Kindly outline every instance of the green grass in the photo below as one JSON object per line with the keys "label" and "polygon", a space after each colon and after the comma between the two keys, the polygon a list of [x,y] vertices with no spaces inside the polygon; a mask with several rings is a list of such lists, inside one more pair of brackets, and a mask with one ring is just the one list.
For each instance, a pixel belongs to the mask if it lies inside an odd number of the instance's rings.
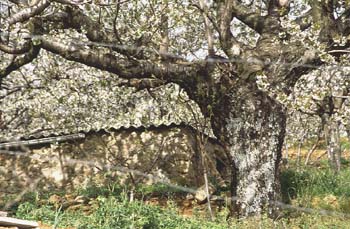
{"label": "green grass", "polygon": [[314,208],[319,209],[332,210],[350,214],[350,168],[344,168],[339,174],[335,175],[333,171],[328,168],[322,168],[324,169],[309,167],[304,167],[299,170],[293,169],[284,170],[281,176],[281,187],[283,202],[288,203],[296,204],[299,206]]}
{"label": "green grass", "polygon": [[[41,193],[37,192],[26,194],[20,204],[13,206],[12,213],[17,217],[25,219],[41,221],[56,228],[64,228],[68,227],[79,228],[194,228],[349,228],[350,220],[332,216],[322,216],[316,213],[309,214],[290,210],[281,210],[279,219],[273,220],[266,217],[252,218],[240,220],[234,219],[227,220],[228,209],[224,208],[221,212],[217,213],[214,221],[210,221],[203,214],[185,218],[179,214],[176,205],[167,203],[167,207],[154,206],[146,204],[142,201],[148,197],[169,198],[183,197],[186,193],[163,185],[145,186],[136,187],[135,194],[137,201],[129,202],[130,187],[120,185],[116,183],[103,186],[95,184],[83,189],[77,190],[72,196],[84,196],[90,200],[77,209],[64,208],[61,204],[49,202],[50,197],[54,194],[63,198],[65,197],[65,192],[47,193]],[[285,169],[281,175],[281,189],[284,202],[295,206],[323,210],[328,210],[350,214],[350,170],[346,167],[337,175],[327,168],[319,168],[305,167],[298,170],[293,168]]]}
{"label": "green grass", "polygon": [[203,219],[185,218],[177,214],[176,210],[171,208],[166,209],[156,206],[147,205],[139,201],[130,202],[126,197],[121,199],[113,196],[106,197],[102,196],[95,199],[95,206],[92,206],[93,210],[91,214],[87,214],[82,211],[62,211],[60,207],[56,207],[48,205],[41,205],[37,203],[26,202],[21,204],[16,211],[16,217],[23,218],[30,220],[39,220],[51,225],[54,225],[58,227],[70,227],[91,229],[100,228],[158,228],[225,228],[227,225],[225,221],[221,222],[209,222]]}
{"label": "green grass", "polygon": [[294,169],[288,169],[282,172],[281,179],[282,192],[285,198],[294,198],[304,196],[308,196],[325,195],[332,194],[338,196],[343,196],[350,197],[350,169],[344,168],[339,174],[335,175],[333,171],[329,169],[323,169],[308,167],[304,167],[298,171]]}
{"label": "green grass", "polygon": [[108,229],[117,228],[203,228],[283,228],[348,228],[350,221],[340,218],[306,214],[301,214],[296,217],[284,218],[277,220],[270,219],[264,216],[259,218],[252,218],[241,220],[234,219],[227,221],[223,215],[219,216],[215,221],[210,222],[206,219],[197,217],[185,218],[177,214],[175,209],[165,209],[155,206],[146,205],[138,201],[130,203],[129,201],[121,201],[114,197],[100,197],[96,199],[98,206],[89,216],[81,211],[72,212],[70,211],[62,211],[61,209],[46,205],[39,205],[27,202],[20,205],[15,216],[22,218],[33,220],[39,220],[58,228],[70,227],[91,229],[94,228]]}
{"label": "green grass", "polygon": [[348,151],[350,150],[350,141],[349,140],[341,139],[341,147],[344,151],[344,149]]}

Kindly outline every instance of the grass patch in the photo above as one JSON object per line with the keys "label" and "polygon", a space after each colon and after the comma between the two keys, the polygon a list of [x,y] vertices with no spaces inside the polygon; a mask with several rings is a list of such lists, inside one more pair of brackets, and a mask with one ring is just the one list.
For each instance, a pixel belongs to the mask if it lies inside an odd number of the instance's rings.
{"label": "grass patch", "polygon": [[164,184],[156,184],[152,185],[139,185],[136,189],[139,195],[140,194],[147,196],[157,196],[161,197],[163,196],[165,197],[177,195],[185,195],[188,193],[184,191],[177,189],[173,187],[170,187]]}
{"label": "grass patch", "polygon": [[87,214],[82,211],[64,211],[59,206],[58,208],[51,205],[39,205],[36,203],[27,202],[20,204],[16,212],[16,217],[32,220],[38,220],[50,225],[58,227],[68,227],[92,229],[93,228],[148,228],[223,228],[227,227],[226,221],[220,222],[209,222],[205,219],[187,218],[180,216],[174,208],[170,208],[164,209],[160,207],[156,206],[147,205],[139,201],[129,202],[128,198],[123,198],[111,196],[107,197],[99,196],[94,200],[95,204],[89,208],[93,208],[90,214]]}
{"label": "grass patch", "polygon": [[335,210],[350,214],[350,170],[345,168],[336,175],[334,173],[331,169],[327,168],[319,169],[321,168],[304,167],[299,170],[293,169],[287,169],[281,173],[281,187],[283,202],[288,203],[296,204],[300,206],[322,209],[329,210]]}
{"label": "grass patch", "polygon": [[[111,228],[348,228],[350,224],[350,219],[344,219],[340,217],[322,216],[315,213],[309,214],[286,210],[281,211],[281,217],[277,220],[270,219],[265,216],[240,220],[234,219],[227,220],[228,209],[224,207],[222,211],[218,212],[214,221],[210,221],[202,214],[195,214],[191,217],[185,217],[179,214],[179,208],[174,204],[168,203],[165,207],[155,206],[142,201],[150,197],[174,199],[186,196],[185,192],[161,184],[150,186],[141,185],[135,188],[134,192],[136,200],[130,203],[130,193],[131,187],[121,185],[117,183],[111,183],[104,186],[93,184],[83,189],[76,190],[75,193],[68,194],[63,192],[47,193],[33,192],[23,196],[21,203],[13,206],[12,214],[19,218],[40,221],[55,228],[100,228],[104,229]],[[284,203],[288,203],[294,206],[306,207],[314,209],[335,211],[350,214],[350,170],[345,168],[337,175],[325,166],[321,169],[310,167],[284,169],[281,174],[281,188]],[[85,197],[84,201],[72,206],[64,206],[66,201],[80,196]],[[53,201],[56,197],[60,201]]]}
{"label": "grass patch", "polygon": [[296,217],[284,218],[277,220],[272,220],[265,216],[239,220],[235,219],[227,220],[223,215],[219,216],[213,221],[208,221],[208,219],[196,217],[186,218],[178,214],[175,208],[169,208],[165,209],[155,206],[146,205],[142,202],[138,201],[132,202],[126,201],[121,201],[117,198],[111,196],[109,197],[100,197],[95,200],[97,204],[91,214],[87,214],[81,211],[64,211],[59,208],[47,205],[42,206],[27,202],[20,205],[15,216],[22,218],[32,220],[38,220],[54,227],[52,228],[62,228],[93,229],[132,228],[191,228],[195,229],[206,228],[262,228],[348,228],[350,221],[337,217],[330,217],[317,215],[301,214]]}

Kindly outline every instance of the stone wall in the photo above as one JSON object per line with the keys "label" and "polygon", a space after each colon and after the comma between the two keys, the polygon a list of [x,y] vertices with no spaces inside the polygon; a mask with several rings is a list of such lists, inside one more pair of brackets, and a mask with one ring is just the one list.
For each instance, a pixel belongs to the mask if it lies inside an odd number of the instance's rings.
{"label": "stone wall", "polygon": [[[38,182],[38,187],[45,189],[52,189],[59,188],[72,189],[92,183],[103,183],[116,180],[133,184],[141,182],[151,184],[157,182],[151,177],[145,177],[138,173],[154,175],[175,184],[191,187],[198,187],[203,185],[203,169],[201,165],[200,155],[194,131],[186,127],[180,127],[174,128],[164,127],[150,130],[140,129],[93,133],[87,134],[86,138],[78,141],[46,145],[30,149],[23,155],[0,154],[0,191],[4,193],[17,193],[34,182]],[[206,153],[206,161],[211,182],[223,184],[227,176],[226,158],[221,147],[211,141],[207,141],[205,145]]]}

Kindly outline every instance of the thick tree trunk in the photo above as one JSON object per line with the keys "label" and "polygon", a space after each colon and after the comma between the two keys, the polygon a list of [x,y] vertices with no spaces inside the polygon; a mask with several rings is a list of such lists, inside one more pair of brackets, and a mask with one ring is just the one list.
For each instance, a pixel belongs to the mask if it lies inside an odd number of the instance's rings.
{"label": "thick tree trunk", "polygon": [[237,177],[234,177],[232,194],[238,198],[234,205],[239,216],[243,217],[253,215],[259,215],[265,212],[272,215],[274,212],[274,201],[279,200],[278,166],[281,158],[281,154],[285,130],[286,117],[283,107],[253,85],[244,89],[239,89],[226,97],[224,102],[219,105],[215,111],[213,122],[213,128],[215,133],[225,145],[233,161],[233,174]]}

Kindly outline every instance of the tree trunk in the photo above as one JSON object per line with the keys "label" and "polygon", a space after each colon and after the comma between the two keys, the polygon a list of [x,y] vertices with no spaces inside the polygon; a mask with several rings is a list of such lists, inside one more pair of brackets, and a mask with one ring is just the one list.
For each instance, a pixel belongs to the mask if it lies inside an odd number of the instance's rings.
{"label": "tree trunk", "polygon": [[316,141],[310,149],[307,155],[305,162],[305,166],[307,166],[309,161],[311,157],[311,156],[316,149],[320,141],[320,133],[318,133],[317,139]]}
{"label": "tree trunk", "polygon": [[336,173],[340,171],[341,167],[341,151],[340,138],[339,127],[339,123],[331,118],[329,118],[326,122],[324,129],[326,144],[327,142],[327,152],[330,166]]}
{"label": "tree trunk", "polygon": [[212,123],[215,135],[223,142],[233,161],[232,166],[233,174],[235,174],[232,190],[232,195],[238,197],[234,204],[235,209],[239,216],[244,217],[252,215],[259,215],[265,212],[269,214],[273,214],[275,209],[274,202],[279,199],[278,166],[281,158],[282,152],[283,141],[285,133],[286,117],[283,107],[254,85],[249,85],[242,89],[235,89],[233,93],[227,96],[214,112],[214,117]]}

